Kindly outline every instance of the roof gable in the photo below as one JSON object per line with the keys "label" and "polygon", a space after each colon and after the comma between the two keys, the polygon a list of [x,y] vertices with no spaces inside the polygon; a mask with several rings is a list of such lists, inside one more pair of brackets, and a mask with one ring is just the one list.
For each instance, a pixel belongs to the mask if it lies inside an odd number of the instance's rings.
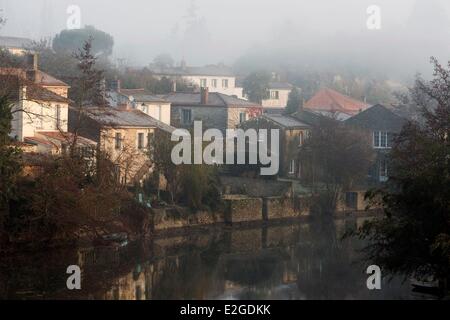
{"label": "roof gable", "polygon": [[325,88],[316,93],[311,99],[306,102],[304,108],[313,110],[330,111],[338,111],[351,114],[355,114],[363,110],[367,109],[369,105],[365,103],[350,97],[342,94],[336,91],[331,89]]}
{"label": "roof gable", "polygon": [[368,129],[373,130],[387,131],[394,132],[399,132],[407,120],[401,117],[381,104],[377,104],[358,114],[352,117],[345,121],[346,124]]}

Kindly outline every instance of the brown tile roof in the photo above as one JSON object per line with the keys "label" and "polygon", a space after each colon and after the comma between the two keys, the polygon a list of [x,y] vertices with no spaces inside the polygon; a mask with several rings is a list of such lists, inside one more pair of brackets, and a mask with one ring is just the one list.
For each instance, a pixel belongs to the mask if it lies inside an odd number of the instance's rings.
{"label": "brown tile roof", "polygon": [[[36,134],[51,141],[52,140],[53,140],[64,143],[65,142],[70,141],[74,138],[73,134],[69,132],[51,131],[40,131]],[[77,138],[77,142],[78,144],[87,145],[92,145],[96,144],[95,142],[89,139],[79,136]]]}
{"label": "brown tile roof", "polygon": [[[51,102],[70,103],[71,100],[46,89],[45,86],[52,86],[43,83],[49,83],[51,82],[31,82],[26,79],[26,74],[22,69],[10,68],[0,68],[0,89],[8,90],[10,95],[12,99],[18,99],[18,93],[20,86],[26,86],[26,95],[27,99],[32,100],[47,102]],[[44,78],[47,80],[56,79],[52,77],[48,78]]]}
{"label": "brown tile roof", "polygon": [[325,88],[316,93],[310,100],[306,102],[304,108],[317,111],[337,111],[350,114],[356,114],[368,108],[369,105],[331,89]]}
{"label": "brown tile roof", "polygon": [[60,86],[65,87],[69,87],[70,86],[66,83],[42,71],[38,70],[36,77],[36,83],[40,85],[47,86],[55,86],[59,87]]}
{"label": "brown tile roof", "polygon": [[26,87],[26,89],[27,99],[32,100],[47,102],[71,103],[70,99],[64,97],[57,94],[38,85],[30,85]]}

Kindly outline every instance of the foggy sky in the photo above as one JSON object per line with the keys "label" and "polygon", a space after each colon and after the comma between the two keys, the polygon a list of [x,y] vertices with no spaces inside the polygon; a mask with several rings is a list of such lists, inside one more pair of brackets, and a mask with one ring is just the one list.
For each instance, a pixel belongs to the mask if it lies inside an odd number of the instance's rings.
{"label": "foggy sky", "polygon": [[[383,47],[394,47],[399,39],[409,39],[409,46],[416,39],[417,52],[410,57],[411,68],[420,69],[420,65],[430,56],[450,57],[450,47],[442,38],[450,28],[447,17],[450,10],[450,1],[440,0],[241,0],[67,0],[0,0],[0,6],[8,22],[0,31],[0,35],[20,36],[35,39],[52,36],[66,27],[68,5],[75,4],[80,6],[82,25],[92,25],[113,35],[115,41],[114,58],[123,58],[133,65],[148,65],[158,53],[169,53],[177,60],[184,58],[192,65],[223,62],[231,65],[241,56],[257,50],[269,52],[293,48],[292,52],[306,51],[313,55],[329,56],[330,62],[335,54],[343,56],[354,55],[357,60],[359,54],[368,55],[378,48],[382,58],[387,59],[399,53],[410,55],[411,47],[406,48],[406,52],[401,52],[408,44],[401,44],[391,52]],[[367,7],[373,4],[380,6],[382,11],[382,29],[378,31],[366,29]]]}

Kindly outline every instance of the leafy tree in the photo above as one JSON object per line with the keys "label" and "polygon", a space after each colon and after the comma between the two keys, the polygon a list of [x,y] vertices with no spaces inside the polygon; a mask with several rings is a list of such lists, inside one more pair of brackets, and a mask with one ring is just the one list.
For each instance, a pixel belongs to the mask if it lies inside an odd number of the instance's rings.
{"label": "leafy tree", "polygon": [[421,108],[424,123],[412,122],[406,125],[396,140],[391,153],[390,176],[387,186],[381,190],[373,191],[367,195],[374,201],[381,198],[381,204],[384,209],[384,217],[368,222],[354,234],[370,240],[370,244],[365,249],[367,259],[378,265],[388,273],[419,277],[434,276],[438,279],[450,280],[450,134],[450,62],[447,68],[440,65],[436,59],[432,58],[434,69],[434,78],[428,82],[418,77],[414,87],[411,91],[411,98]]}
{"label": "leafy tree", "polygon": [[297,87],[294,87],[291,91],[288,98],[288,102],[286,107],[285,110],[285,114],[292,114],[296,112],[301,108],[303,103],[303,99],[302,95],[300,91]]}
{"label": "leafy tree", "polygon": [[151,144],[148,155],[156,171],[166,179],[167,183],[167,189],[171,195],[173,203],[180,203],[188,206],[193,209],[200,209],[206,206],[210,209],[217,209],[221,202],[219,188],[219,182],[216,167],[205,165],[174,165],[171,158],[172,147],[176,144],[171,141],[168,134],[160,132],[156,132]]}
{"label": "leafy tree", "polygon": [[370,142],[369,137],[359,130],[347,127],[337,120],[325,117],[321,117],[320,121],[313,127],[310,137],[307,138],[299,152],[300,163],[302,163],[303,180],[312,186],[314,191],[319,194],[319,207],[317,208],[320,212],[328,214],[334,212],[338,201],[342,191],[353,186],[363,183],[374,157]]}
{"label": "leafy tree", "polygon": [[93,39],[92,44],[92,52],[94,56],[100,56],[107,57],[111,55],[113,51],[114,41],[112,36],[92,26],[87,26],[81,29],[65,30],[61,31],[58,35],[56,35],[53,41],[53,48],[56,52],[63,53],[71,53],[80,49],[89,39]]}
{"label": "leafy tree", "polygon": [[261,104],[263,100],[269,98],[269,83],[271,79],[270,73],[263,71],[258,71],[252,73],[245,78],[243,83],[244,91],[250,101]]}
{"label": "leafy tree", "polygon": [[174,63],[174,60],[170,54],[164,53],[165,54],[160,54],[154,58],[153,63],[155,66],[161,69],[163,69],[173,67]]}

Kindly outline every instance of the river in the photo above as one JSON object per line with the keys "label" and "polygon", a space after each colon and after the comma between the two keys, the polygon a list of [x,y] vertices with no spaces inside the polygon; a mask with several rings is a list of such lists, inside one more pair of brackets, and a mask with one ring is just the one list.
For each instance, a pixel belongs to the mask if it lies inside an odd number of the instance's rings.
{"label": "river", "polygon": [[[340,219],[328,224],[304,222],[264,226],[242,227],[212,227],[194,231],[181,235],[161,236],[144,243],[133,243],[123,247],[105,248],[91,248],[30,253],[1,260],[0,265],[0,299],[210,299],[405,299],[424,298],[412,292],[409,283],[395,278],[391,281],[383,277],[381,290],[367,290],[366,280],[368,276],[365,272],[368,265],[361,262],[361,241],[354,239],[340,239],[346,230],[357,227],[363,223],[362,219]],[[67,277],[66,270],[69,265],[79,265],[82,271],[81,290],[68,290],[66,286]]]}

